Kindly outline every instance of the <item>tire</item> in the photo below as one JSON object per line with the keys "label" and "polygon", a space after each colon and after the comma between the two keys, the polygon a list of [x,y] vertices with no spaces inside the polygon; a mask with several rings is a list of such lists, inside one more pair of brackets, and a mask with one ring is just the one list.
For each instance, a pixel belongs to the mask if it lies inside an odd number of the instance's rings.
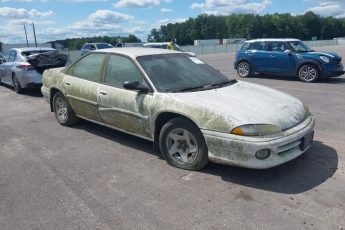
{"label": "tire", "polygon": [[76,115],[72,108],[70,106],[65,98],[61,92],[56,92],[53,97],[53,107],[56,119],[62,125],[66,126],[70,126],[77,123],[79,119]]}
{"label": "tire", "polygon": [[17,94],[21,94],[23,90],[20,84],[20,83],[16,77],[14,73],[12,75],[12,82],[14,89],[14,90]]}
{"label": "tire", "polygon": [[301,66],[298,72],[298,76],[301,81],[306,82],[316,82],[318,79],[320,74],[319,69],[314,65],[310,64],[306,64],[302,66]]}
{"label": "tire", "polygon": [[249,63],[245,61],[240,62],[237,66],[237,72],[239,76],[243,78],[250,77],[251,73],[251,67]]}
{"label": "tire", "polygon": [[206,143],[202,134],[199,128],[189,121],[185,119],[181,118],[174,118],[166,123],[163,127],[160,133],[159,138],[159,146],[163,157],[167,162],[169,164],[178,168],[189,170],[199,170],[206,166],[209,160],[208,157],[208,151]]}

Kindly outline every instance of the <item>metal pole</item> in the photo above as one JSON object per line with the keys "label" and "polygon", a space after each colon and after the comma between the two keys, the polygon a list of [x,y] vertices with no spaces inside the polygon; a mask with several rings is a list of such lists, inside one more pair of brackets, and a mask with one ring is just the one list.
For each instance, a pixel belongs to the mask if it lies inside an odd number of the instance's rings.
{"label": "metal pole", "polygon": [[35,42],[35,47],[37,47],[37,42],[36,38],[35,29],[34,23],[32,23],[34,36]]}
{"label": "metal pole", "polygon": [[26,33],[26,29],[24,24],[25,37],[26,39],[26,46],[29,47],[28,35]]}

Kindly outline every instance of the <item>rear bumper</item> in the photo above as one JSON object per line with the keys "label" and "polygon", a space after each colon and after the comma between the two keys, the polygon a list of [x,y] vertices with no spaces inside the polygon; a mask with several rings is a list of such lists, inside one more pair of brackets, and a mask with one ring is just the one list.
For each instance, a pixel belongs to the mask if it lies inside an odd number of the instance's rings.
{"label": "rear bumper", "polygon": [[49,103],[50,103],[50,90],[47,88],[43,86],[42,85],[41,90],[42,94],[45,101]]}
{"label": "rear bumper", "polygon": [[[262,169],[274,167],[289,161],[303,154],[310,146],[310,145],[303,149],[301,148],[303,137],[312,132],[313,132],[315,121],[313,116],[308,116],[303,122],[292,128],[283,132],[283,135],[279,137],[269,138],[264,138],[246,137],[235,135],[205,130],[201,130],[204,136],[209,150],[208,155],[209,159],[214,162],[219,163],[239,166],[249,168]],[[256,151],[268,148],[271,152],[270,156],[264,160],[260,160],[255,157]]]}

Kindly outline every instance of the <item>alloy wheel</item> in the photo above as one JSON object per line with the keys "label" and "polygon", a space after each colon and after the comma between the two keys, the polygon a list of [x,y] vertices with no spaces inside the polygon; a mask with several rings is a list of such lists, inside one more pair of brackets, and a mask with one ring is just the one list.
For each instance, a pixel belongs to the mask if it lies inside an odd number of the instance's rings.
{"label": "alloy wheel", "polygon": [[304,81],[308,82],[312,81],[317,78],[318,73],[315,67],[307,65],[307,66],[302,67],[300,71],[300,76]]}
{"label": "alloy wheel", "polygon": [[55,101],[55,109],[57,117],[58,118],[60,122],[65,123],[68,118],[68,110],[66,101],[60,97],[57,97]]}
{"label": "alloy wheel", "polygon": [[189,164],[193,162],[197,158],[198,154],[198,144],[195,137],[191,133],[186,130],[181,128],[177,128],[170,131],[167,136],[166,141],[166,146],[169,154],[173,160],[180,164]]}
{"label": "alloy wheel", "polygon": [[248,63],[244,62],[243,62],[239,64],[238,67],[238,72],[241,78],[242,77],[247,77],[249,75],[250,67]]}

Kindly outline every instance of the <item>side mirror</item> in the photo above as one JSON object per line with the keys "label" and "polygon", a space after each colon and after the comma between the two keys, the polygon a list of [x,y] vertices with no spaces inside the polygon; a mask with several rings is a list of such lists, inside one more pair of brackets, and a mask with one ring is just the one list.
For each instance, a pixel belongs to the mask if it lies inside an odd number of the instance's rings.
{"label": "side mirror", "polygon": [[285,50],[284,53],[285,53],[289,56],[293,55],[292,54],[291,50]]}
{"label": "side mirror", "polygon": [[142,93],[147,93],[149,90],[150,89],[146,86],[140,83],[138,82],[140,81],[125,81],[127,82],[123,83],[123,87],[126,89],[131,90],[137,90]]}

